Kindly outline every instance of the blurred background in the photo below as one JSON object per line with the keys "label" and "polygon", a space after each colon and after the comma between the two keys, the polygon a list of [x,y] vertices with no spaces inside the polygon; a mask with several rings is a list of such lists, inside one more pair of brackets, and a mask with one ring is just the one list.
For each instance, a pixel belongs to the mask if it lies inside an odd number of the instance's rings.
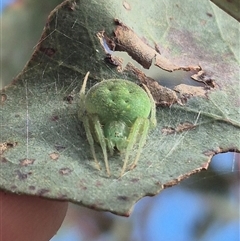
{"label": "blurred background", "polygon": [[[237,153],[226,153],[215,155],[208,170],[194,175],[180,184],[176,186],[166,189],[158,195],[154,197],[146,197],[142,199],[136,204],[130,217],[120,217],[107,212],[98,212],[72,204],[70,204],[66,217],[59,231],[50,241],[149,241],[240,241],[240,225],[239,221],[240,211],[239,201],[240,197],[239,175],[240,163],[240,155]],[[61,0],[1,0],[1,36],[0,40],[1,44],[1,72],[0,89],[10,83],[13,78],[20,72],[29,59],[45,25],[49,12],[58,4],[62,2]]]}

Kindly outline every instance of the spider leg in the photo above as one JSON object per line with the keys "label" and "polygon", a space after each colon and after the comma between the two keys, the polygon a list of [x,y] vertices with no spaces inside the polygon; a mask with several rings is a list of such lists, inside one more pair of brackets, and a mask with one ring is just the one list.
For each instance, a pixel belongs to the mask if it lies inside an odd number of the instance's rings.
{"label": "spider leg", "polygon": [[126,169],[129,159],[129,155],[131,151],[132,151],[135,144],[137,143],[138,139],[138,138],[141,133],[142,125],[144,128],[145,134],[142,135],[139,145],[138,152],[135,159],[133,164],[130,166],[135,166],[138,160],[142,150],[142,147],[145,143],[146,138],[148,130],[149,122],[146,118],[146,120],[143,118],[137,118],[132,127],[129,134],[128,139],[127,138],[128,144],[126,150],[124,162],[120,175],[120,177],[123,175]]}
{"label": "spider leg", "polygon": [[152,95],[150,91],[146,85],[144,84],[142,84],[145,89],[145,90],[147,93],[151,103],[151,111],[150,120],[152,127],[156,127],[157,123],[156,116],[156,105]]}
{"label": "spider leg", "polygon": [[86,116],[84,116],[82,122],[83,120],[83,124],[86,132],[87,139],[89,143],[92,154],[98,170],[100,170],[101,169],[96,156],[94,145],[94,141],[93,136],[92,136],[89,122],[89,118]]}
{"label": "spider leg", "polygon": [[87,72],[87,73],[84,78],[81,89],[79,93],[79,98],[80,96],[79,104],[80,102],[78,109],[79,109],[78,112],[78,116],[80,120],[82,120],[85,112],[85,93],[86,85],[90,72]]}
{"label": "spider leg", "polygon": [[107,149],[105,138],[101,124],[97,115],[92,115],[92,121],[94,128],[96,136],[97,139],[102,149],[103,154],[104,158],[105,165],[108,176],[111,176],[108,162]]}
{"label": "spider leg", "polygon": [[144,146],[146,142],[147,136],[149,129],[149,121],[148,119],[144,119],[142,123],[142,127],[140,131],[142,131],[138,134],[140,135],[140,139],[139,141],[137,154],[133,163],[131,164],[130,169],[136,168],[135,167],[140,157],[143,147]]}
{"label": "spider leg", "polygon": [[80,99],[83,99],[81,97],[85,97],[85,93],[86,85],[88,78],[88,77],[90,73],[89,71],[88,71],[85,76],[83,81],[81,89],[79,93],[80,97]]}

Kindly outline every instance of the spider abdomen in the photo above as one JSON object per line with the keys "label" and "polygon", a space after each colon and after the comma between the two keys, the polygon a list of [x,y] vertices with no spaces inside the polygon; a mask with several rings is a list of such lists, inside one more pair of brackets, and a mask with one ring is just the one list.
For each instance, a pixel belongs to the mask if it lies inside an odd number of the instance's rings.
{"label": "spider abdomen", "polygon": [[97,114],[102,124],[108,123],[112,121],[122,121],[130,125],[139,117],[148,118],[151,110],[151,103],[147,94],[142,88],[138,86],[134,83],[126,80],[118,79],[111,79],[109,80],[105,80],[97,84],[91,88],[88,92],[86,96],[85,103],[86,109],[89,114]]}

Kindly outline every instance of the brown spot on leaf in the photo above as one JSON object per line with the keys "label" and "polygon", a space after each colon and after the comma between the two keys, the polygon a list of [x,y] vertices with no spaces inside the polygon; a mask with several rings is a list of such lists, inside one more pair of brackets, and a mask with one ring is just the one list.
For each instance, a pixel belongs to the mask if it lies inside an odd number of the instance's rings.
{"label": "brown spot on leaf", "polygon": [[67,95],[69,96],[66,96],[62,99],[65,101],[69,104],[72,104],[73,100],[74,99],[72,95]]}
{"label": "brown spot on leaf", "polygon": [[128,10],[131,10],[130,4],[125,1],[123,2],[123,6],[126,10],[130,11]]}
{"label": "brown spot on leaf", "polygon": [[49,156],[51,159],[55,161],[56,159],[57,161],[60,155],[59,153],[54,152],[50,154],[49,155]]}
{"label": "brown spot on leaf", "polygon": [[69,168],[61,168],[59,171],[60,174],[63,175],[68,175],[73,171]]}
{"label": "brown spot on leaf", "polygon": [[175,133],[175,129],[172,127],[163,127],[161,131],[163,133],[161,134],[167,135]]}
{"label": "brown spot on leaf", "polygon": [[131,179],[131,182],[136,183],[141,179],[138,178],[135,178]]}
{"label": "brown spot on leaf", "polygon": [[56,50],[52,48],[46,48],[42,46],[39,48],[39,50],[49,57],[51,57],[55,54]]}
{"label": "brown spot on leaf", "polygon": [[190,130],[195,128],[197,126],[190,122],[183,122],[185,123],[180,123],[176,128],[170,127],[163,127],[161,131],[163,132],[161,133],[167,135],[171,134],[176,133],[181,133],[181,132]]}
{"label": "brown spot on leaf", "polygon": [[193,123],[187,122],[183,122],[185,123],[180,123],[175,129],[176,132],[179,133],[181,132],[190,130],[195,128],[196,127]]}
{"label": "brown spot on leaf", "polygon": [[33,191],[37,188],[35,186],[29,186],[29,190]]}
{"label": "brown spot on leaf", "polygon": [[96,204],[91,204],[93,205],[89,205],[90,209],[94,210],[98,210],[98,205]]}
{"label": "brown spot on leaf", "polygon": [[5,141],[4,143],[0,143],[0,155],[2,155],[4,151],[8,150],[7,149],[7,144]]}
{"label": "brown spot on leaf", "polygon": [[126,196],[118,196],[117,199],[123,201],[128,201],[130,199]]}
{"label": "brown spot on leaf", "polygon": [[51,121],[58,121],[59,120],[59,116],[58,116],[55,115],[51,117]]}
{"label": "brown spot on leaf", "polygon": [[51,191],[47,189],[41,189],[37,191],[37,195],[40,196],[45,196],[45,194],[46,194]]}
{"label": "brown spot on leaf", "polygon": [[56,144],[53,146],[57,149],[56,150],[60,152],[66,149],[66,147],[58,144]]}
{"label": "brown spot on leaf", "polygon": [[21,166],[25,166],[32,165],[35,161],[35,159],[24,158],[26,159],[22,159],[18,160],[20,161],[20,163]]}
{"label": "brown spot on leaf", "polygon": [[207,14],[206,12],[207,16],[212,17],[214,16],[210,13],[208,11]]}
{"label": "brown spot on leaf", "polygon": [[5,94],[1,94],[1,98],[0,101],[1,105],[4,104],[4,103],[7,99],[7,95]]}
{"label": "brown spot on leaf", "polygon": [[17,142],[2,142],[4,143],[0,143],[0,155],[1,155],[7,150],[16,146],[17,144]]}
{"label": "brown spot on leaf", "polygon": [[28,178],[28,175],[32,174],[30,173],[32,172],[28,173],[22,173],[21,171],[17,170],[16,173],[19,180],[24,180]]}

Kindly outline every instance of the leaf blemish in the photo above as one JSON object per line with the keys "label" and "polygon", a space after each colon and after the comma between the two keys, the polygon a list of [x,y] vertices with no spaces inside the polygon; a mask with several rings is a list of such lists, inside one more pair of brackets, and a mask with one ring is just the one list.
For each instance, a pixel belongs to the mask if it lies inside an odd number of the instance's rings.
{"label": "leaf blemish", "polygon": [[67,95],[69,96],[66,96],[62,99],[65,101],[69,104],[72,104],[73,100],[74,99],[72,95]]}
{"label": "leaf blemish", "polygon": [[137,178],[133,178],[132,180],[131,178],[131,182],[135,183],[139,181],[141,179]]}
{"label": "leaf blemish", "polygon": [[52,116],[51,119],[51,121],[58,121],[59,120],[59,116]]}
{"label": "leaf blemish", "polygon": [[50,192],[50,190],[46,189],[40,189],[37,193],[38,196],[44,196],[45,194]]}
{"label": "leaf blemish", "polygon": [[63,175],[68,175],[73,171],[69,168],[61,168],[59,171],[60,174]]}
{"label": "leaf blemish", "polygon": [[7,95],[5,94],[1,94],[1,98],[0,103],[3,104],[7,99]]}
{"label": "leaf blemish", "polygon": [[173,127],[163,127],[161,132],[163,133],[161,134],[167,135],[177,133],[181,133],[181,132],[190,130],[195,128],[196,126],[196,125],[190,122],[186,122],[178,124],[175,128]]}
{"label": "leaf blemish", "polygon": [[32,165],[35,161],[35,159],[23,158],[25,159],[20,159],[19,161],[21,166],[25,166]]}
{"label": "leaf blemish", "polygon": [[17,142],[2,142],[4,143],[0,143],[0,155],[1,155],[7,150],[16,146],[17,144]]}
{"label": "leaf blemish", "polygon": [[66,149],[66,147],[58,144],[57,144],[53,146],[57,149],[56,150],[60,152]]}
{"label": "leaf blemish", "polygon": [[49,57],[53,57],[53,56],[56,52],[56,50],[52,48],[39,47],[41,48],[39,50]]}
{"label": "leaf blemish", "polygon": [[33,190],[32,191],[36,189],[36,187],[34,186],[29,186],[29,190]]}
{"label": "leaf blemish", "polygon": [[130,4],[125,1],[123,2],[123,6],[126,10],[130,11],[131,9]]}
{"label": "leaf blemish", "polygon": [[33,174],[31,172],[27,173],[22,173],[21,171],[17,170],[16,172],[19,180],[24,180],[28,178],[28,174],[29,175]]}
{"label": "leaf blemish", "polygon": [[123,201],[128,201],[129,199],[129,197],[125,196],[118,196],[117,199]]}
{"label": "leaf blemish", "polygon": [[54,152],[50,154],[49,153],[49,157],[53,160],[55,161],[59,159],[60,154],[55,152]]}

